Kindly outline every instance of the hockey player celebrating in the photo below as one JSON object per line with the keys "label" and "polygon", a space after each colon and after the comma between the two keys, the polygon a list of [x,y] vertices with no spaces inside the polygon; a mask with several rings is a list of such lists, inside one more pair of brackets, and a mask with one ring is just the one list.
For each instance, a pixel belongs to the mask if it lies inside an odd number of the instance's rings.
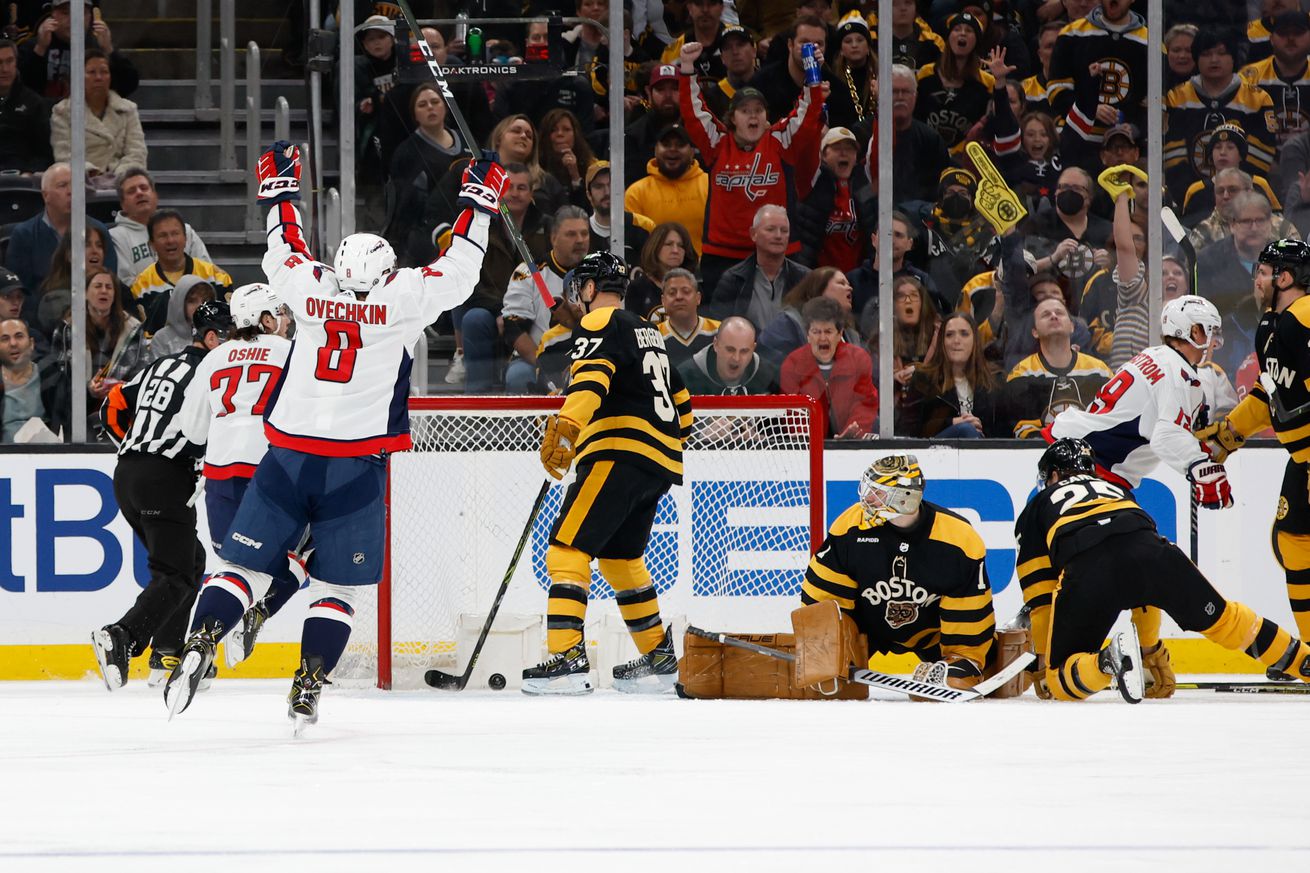
{"label": "hockey player celebrating", "polygon": [[1105,649],[1101,647],[1121,611],[1153,604],[1169,614],[1182,629],[1199,633],[1230,650],[1243,652],[1268,666],[1310,683],[1310,648],[1276,625],[1237,601],[1226,601],[1178,548],[1159,535],[1151,518],[1133,501],[1126,487],[1098,476],[1091,447],[1081,439],[1062,438],[1051,444],[1038,462],[1038,490],[1015,524],[1020,582],[1029,588],[1034,577],[1060,580],[1059,590],[1050,609],[1050,648],[1045,680],[1053,697],[1060,700],[1081,700],[1108,687],[1114,677],[1124,698],[1133,703],[1140,701],[1140,656],[1130,634],[1117,633]]}
{"label": "hockey player celebrating", "polygon": [[[1185,295],[1166,302],[1161,315],[1162,344],[1144,349],[1128,361],[1102,388],[1086,410],[1069,409],[1059,414],[1044,434],[1049,442],[1064,438],[1079,438],[1091,447],[1100,476],[1129,490],[1138,487],[1144,477],[1163,461],[1190,481],[1197,503],[1210,510],[1232,506],[1232,495],[1225,468],[1198,445],[1190,430],[1205,419],[1203,382],[1198,369],[1222,323],[1215,305],[1196,295]],[[1142,644],[1144,664],[1150,675],[1148,697],[1169,697],[1174,691],[1175,679],[1167,650],[1160,639],[1160,611],[1149,609],[1133,615]],[[1055,579],[1036,574],[1024,589],[1025,604],[1030,608],[1034,642],[1041,670],[1047,650],[1049,607]],[[1038,678],[1037,693],[1044,697],[1047,690]]]}
{"label": "hockey player celebrating", "polygon": [[[229,306],[235,329],[228,340],[205,356],[187,390],[181,419],[183,432],[192,442],[206,446],[203,470],[207,519],[213,548],[219,556],[231,521],[269,444],[263,428],[263,414],[281,376],[291,345],[286,336],[290,320],[272,288],[260,282],[239,287],[232,295]],[[289,566],[275,576],[269,594],[254,605],[226,639],[225,653],[229,669],[249,657],[263,622],[289,600],[303,581],[304,569],[299,556],[291,556]],[[175,657],[165,664],[170,672],[179,660]]]}
{"label": "hockey player celebrating", "polygon": [[677,664],[670,630],[662,625],[655,589],[643,558],[659,501],[672,485],[682,483],[682,450],[692,424],[691,402],[678,371],[670,366],[662,334],[651,323],[622,307],[629,277],[625,262],[608,252],[589,253],[574,270],[567,297],[585,313],[575,333],[569,384],[561,413],[549,419],[540,450],[546,473],[561,480],[576,459],[576,478],[567,491],[550,538],[545,562],[551,581],[548,598],[547,641],[550,658],[523,671],[523,693],[580,695],[593,691],[583,632],[593,558],[598,559],[600,574],[615,588],[617,605],[641,656],[613,669],[614,687],[624,693],[671,690],[676,680]]}
{"label": "hockey player celebrating", "polygon": [[[1269,243],[1259,256],[1254,280],[1258,298],[1268,306],[1256,330],[1255,347],[1261,375],[1251,392],[1228,415],[1195,433],[1215,458],[1221,461],[1243,444],[1246,438],[1272,426],[1278,439],[1289,454],[1273,524],[1274,553],[1284,570],[1292,614],[1302,639],[1310,635],[1310,385],[1310,298],[1306,297],[1310,282],[1310,244],[1292,238]],[[1271,669],[1270,678],[1287,679]]]}
{"label": "hockey player celebrating", "polygon": [[172,715],[185,710],[221,639],[266,592],[308,523],[316,535],[311,601],[302,636],[300,665],[293,680],[288,713],[298,728],[316,721],[320,690],[347,645],[358,587],[378,583],[385,545],[384,501],[387,453],[411,448],[407,407],[411,362],[409,350],[441,312],[464,302],[475,286],[484,256],[490,216],[495,214],[506,183],[505,171],[493,161],[472,161],[464,172],[452,242],[444,255],[428,267],[395,270],[395,254],[383,238],[362,232],[343,239],[331,267],[315,260],[306,247],[298,211],[300,158],[297,148],[281,141],[262,156],[257,167],[260,200],[270,205],[264,271],[296,321],[296,341],[263,416],[270,446],[242,500],[221,548],[225,567],[207,578],[195,611],[181,662],[170,677],[164,695]]}
{"label": "hockey player celebrating", "polygon": [[860,477],[860,501],[839,515],[808,566],[800,595],[804,604],[833,599],[868,638],[870,653],[912,653],[927,665],[944,661],[946,682],[953,687],[972,687],[981,679],[994,650],[995,619],[992,594],[984,563],[986,548],[981,538],[966,519],[943,507],[923,500],[925,481],[915,455],[897,454],[877,459]]}

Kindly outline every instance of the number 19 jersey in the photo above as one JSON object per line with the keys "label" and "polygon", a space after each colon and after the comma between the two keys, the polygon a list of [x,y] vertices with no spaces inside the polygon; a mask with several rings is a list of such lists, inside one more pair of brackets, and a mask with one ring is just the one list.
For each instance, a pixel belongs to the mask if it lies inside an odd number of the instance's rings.
{"label": "number 19 jersey", "polygon": [[399,269],[388,276],[362,299],[340,289],[333,268],[314,260],[305,245],[298,211],[288,202],[271,209],[268,218],[268,248],[262,264],[271,284],[295,318],[296,332],[290,356],[265,416],[265,430],[271,445],[320,456],[353,457],[410,449],[408,402],[412,361],[410,351],[428,324],[469,297],[477,281],[486,247],[489,217],[466,209],[456,221],[451,243],[445,254],[427,267]]}
{"label": "number 19 jersey", "polygon": [[571,379],[560,415],[581,427],[575,460],[578,465],[607,460],[635,464],[677,485],[682,483],[683,468],[682,453],[693,419],[689,395],[677,370],[671,366],[660,331],[635,313],[607,306],[587,314],[573,333]]}

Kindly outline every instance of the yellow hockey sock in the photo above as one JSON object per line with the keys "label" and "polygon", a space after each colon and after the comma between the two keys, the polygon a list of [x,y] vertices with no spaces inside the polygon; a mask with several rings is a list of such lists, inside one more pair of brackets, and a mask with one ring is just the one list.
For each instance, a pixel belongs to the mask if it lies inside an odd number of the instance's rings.
{"label": "yellow hockey sock", "polygon": [[552,580],[548,596],[547,619],[547,646],[552,654],[566,651],[582,642],[590,575],[590,556],[572,547],[552,545],[548,549],[546,557],[547,572]]}
{"label": "yellow hockey sock", "polygon": [[1047,667],[1047,684],[1054,698],[1058,700],[1082,700],[1109,687],[1112,678],[1101,671],[1098,665],[1099,653],[1080,653],[1070,656],[1062,665]]}
{"label": "yellow hockey sock", "polygon": [[630,634],[640,653],[645,654],[656,648],[664,638],[664,632],[656,592],[643,559],[639,558],[633,560],[603,559],[599,561],[600,572],[615,590],[617,605]]}

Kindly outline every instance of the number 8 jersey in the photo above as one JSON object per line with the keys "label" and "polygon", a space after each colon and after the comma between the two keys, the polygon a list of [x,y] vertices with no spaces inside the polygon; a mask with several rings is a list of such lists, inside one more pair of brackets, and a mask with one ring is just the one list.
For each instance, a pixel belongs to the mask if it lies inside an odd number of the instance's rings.
{"label": "number 8 jersey", "polygon": [[399,269],[387,276],[363,299],[339,290],[332,267],[314,260],[306,247],[297,210],[291,203],[280,203],[268,214],[268,247],[262,264],[269,281],[294,317],[297,329],[291,352],[264,419],[269,444],[319,456],[354,457],[410,449],[408,402],[412,361],[410,352],[428,324],[469,297],[477,281],[485,251],[489,219],[484,213],[465,210],[457,220],[449,250],[427,267]]}
{"label": "number 8 jersey", "polygon": [[676,484],[682,484],[683,467],[682,450],[693,420],[689,395],[677,370],[670,365],[662,335],[656,327],[630,311],[608,307],[588,312],[573,335],[571,379],[560,416],[579,424],[580,432],[575,461],[579,466],[607,460],[637,465]]}
{"label": "number 8 jersey", "polygon": [[1199,423],[1205,401],[1199,373],[1179,352],[1163,344],[1145,349],[1125,364],[1102,388],[1086,410],[1069,409],[1059,414],[1043,433],[1048,442],[1067,437],[1084,439],[1092,447],[1098,468],[1107,479],[1132,489],[1162,461],[1184,476],[1190,465],[1207,457],[1191,432]]}

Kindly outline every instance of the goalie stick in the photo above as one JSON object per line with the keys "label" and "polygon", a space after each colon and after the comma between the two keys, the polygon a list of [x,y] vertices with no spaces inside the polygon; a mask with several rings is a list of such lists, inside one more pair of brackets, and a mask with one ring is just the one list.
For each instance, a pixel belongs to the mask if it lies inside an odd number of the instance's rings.
{"label": "goalie stick", "polygon": [[[980,682],[971,689],[959,689],[859,668],[852,669],[844,679],[849,681],[892,692],[924,697],[945,702],[963,702],[986,696],[1012,679],[1036,659],[1031,652],[1023,652],[989,679]],[[790,654],[733,637],[724,633],[708,631],[689,625],[686,632],[700,637],[788,662],[795,662],[796,657]]]}
{"label": "goalie stick", "polygon": [[[470,127],[458,106],[449,85],[431,48],[423,36],[408,0],[396,0],[414,40],[419,47],[430,72],[444,99],[449,113],[455,121],[458,131],[474,160],[478,159],[479,153]],[[506,230],[518,254],[530,272],[539,293],[548,308],[553,309],[559,302],[554,298],[515,224],[503,199],[497,205]]]}
{"label": "goalie stick", "polygon": [[499,588],[491,606],[464,672],[458,676],[434,669],[426,671],[424,678],[426,684],[436,689],[448,691],[461,691],[466,687],[519,561],[536,519],[547,495],[551,482],[547,478],[541,485]]}

